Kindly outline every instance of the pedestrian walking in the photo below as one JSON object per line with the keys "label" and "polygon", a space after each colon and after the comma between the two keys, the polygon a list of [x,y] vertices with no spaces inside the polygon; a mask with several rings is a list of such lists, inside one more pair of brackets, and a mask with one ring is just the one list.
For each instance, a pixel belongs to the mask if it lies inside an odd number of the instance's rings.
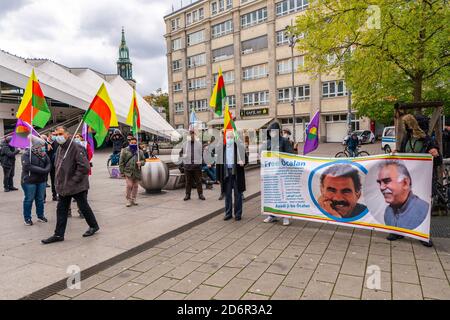
{"label": "pedestrian walking", "polygon": [[99,229],[95,216],[87,200],[87,192],[89,188],[89,181],[88,176],[90,168],[89,161],[86,154],[86,150],[80,145],[76,143],[72,143],[70,134],[64,126],[60,126],[55,130],[56,140],[60,145],[57,152],[55,162],[56,172],[55,176],[56,190],[58,194],[57,215],[57,221],[54,235],[47,239],[42,240],[42,244],[49,244],[54,242],[63,241],[67,224],[68,214],[72,198],[75,199],[89,227],[82,237],[86,237],[94,235]]}
{"label": "pedestrian walking", "polygon": [[202,164],[203,160],[202,149],[202,144],[196,139],[195,130],[190,128],[190,138],[183,146],[180,152],[184,169],[186,184],[186,193],[184,201],[191,200],[191,191],[194,184],[196,185],[198,196],[200,200],[206,200],[203,194],[202,182],[201,178],[202,174]]}
{"label": "pedestrian walking", "polygon": [[121,175],[125,177],[126,181],[126,198],[127,202],[125,206],[130,207],[134,205],[139,205],[136,201],[137,194],[139,183],[141,179],[141,168],[145,163],[144,152],[138,148],[137,139],[133,137],[130,140],[129,146],[121,150],[119,165]]}
{"label": "pedestrian walking", "polygon": [[35,203],[37,220],[44,223],[48,222],[44,213],[44,202],[46,191],[46,186],[49,173],[51,169],[51,162],[46,152],[45,141],[35,137],[32,137],[32,147],[27,149],[21,158],[22,165],[21,186],[24,192],[23,209],[24,222],[26,226],[33,226],[32,215],[32,210],[33,202]]}
{"label": "pedestrian walking", "polygon": [[14,186],[13,180],[15,173],[15,168],[16,156],[19,152],[18,149],[9,145],[11,141],[11,136],[8,136],[2,141],[0,149],[0,163],[3,169],[4,178],[3,179],[4,192],[16,191],[19,189]]}

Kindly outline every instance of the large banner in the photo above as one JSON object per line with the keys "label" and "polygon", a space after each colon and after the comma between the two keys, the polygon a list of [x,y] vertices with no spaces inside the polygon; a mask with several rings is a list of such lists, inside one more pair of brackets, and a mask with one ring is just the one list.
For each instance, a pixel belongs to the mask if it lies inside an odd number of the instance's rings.
{"label": "large banner", "polygon": [[262,213],[282,217],[287,217],[381,231],[406,236],[429,242],[430,234],[431,190],[433,160],[431,155],[417,154],[380,155],[358,158],[324,158],[300,156],[275,152],[266,151],[262,153],[261,166]]}

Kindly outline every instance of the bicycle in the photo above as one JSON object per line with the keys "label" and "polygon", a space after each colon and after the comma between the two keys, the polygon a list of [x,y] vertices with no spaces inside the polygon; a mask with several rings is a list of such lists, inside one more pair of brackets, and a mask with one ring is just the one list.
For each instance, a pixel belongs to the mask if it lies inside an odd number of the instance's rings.
{"label": "bicycle", "polygon": [[[347,145],[344,150],[339,152],[335,155],[335,158],[339,158],[350,157],[350,150],[349,152]],[[363,157],[371,155],[366,151],[359,151],[359,147],[360,149],[359,145],[356,150],[356,157]]]}

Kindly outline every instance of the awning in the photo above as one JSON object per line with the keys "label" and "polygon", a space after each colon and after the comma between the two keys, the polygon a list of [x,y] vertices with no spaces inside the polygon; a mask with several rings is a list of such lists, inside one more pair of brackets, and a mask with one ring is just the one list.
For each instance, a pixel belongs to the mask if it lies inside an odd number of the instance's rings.
{"label": "awning", "polygon": [[[267,124],[273,120],[273,118],[258,118],[260,119],[242,120],[237,120],[235,121],[236,129],[239,130],[257,130],[263,127]],[[222,125],[223,127],[223,119],[218,118],[220,119],[214,119],[208,122],[207,125],[209,126],[213,126]]]}

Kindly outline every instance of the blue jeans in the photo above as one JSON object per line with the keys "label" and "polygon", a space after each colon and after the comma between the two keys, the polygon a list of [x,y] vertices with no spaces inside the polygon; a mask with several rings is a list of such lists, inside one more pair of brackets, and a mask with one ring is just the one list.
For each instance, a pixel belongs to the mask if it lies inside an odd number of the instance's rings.
{"label": "blue jeans", "polygon": [[216,168],[212,166],[210,167],[212,168],[208,168],[207,164],[206,166],[205,164],[202,168],[204,172],[205,171],[206,172],[208,176],[212,181],[216,181]]}
{"label": "blue jeans", "polygon": [[22,184],[22,188],[24,192],[25,197],[23,203],[23,214],[25,220],[31,220],[31,213],[33,202],[34,200],[36,207],[36,213],[39,219],[44,217],[44,200],[46,192],[46,182],[36,184]]}
{"label": "blue jeans", "polygon": [[352,157],[356,157],[357,155],[357,149],[348,149],[349,153],[349,156]]}

